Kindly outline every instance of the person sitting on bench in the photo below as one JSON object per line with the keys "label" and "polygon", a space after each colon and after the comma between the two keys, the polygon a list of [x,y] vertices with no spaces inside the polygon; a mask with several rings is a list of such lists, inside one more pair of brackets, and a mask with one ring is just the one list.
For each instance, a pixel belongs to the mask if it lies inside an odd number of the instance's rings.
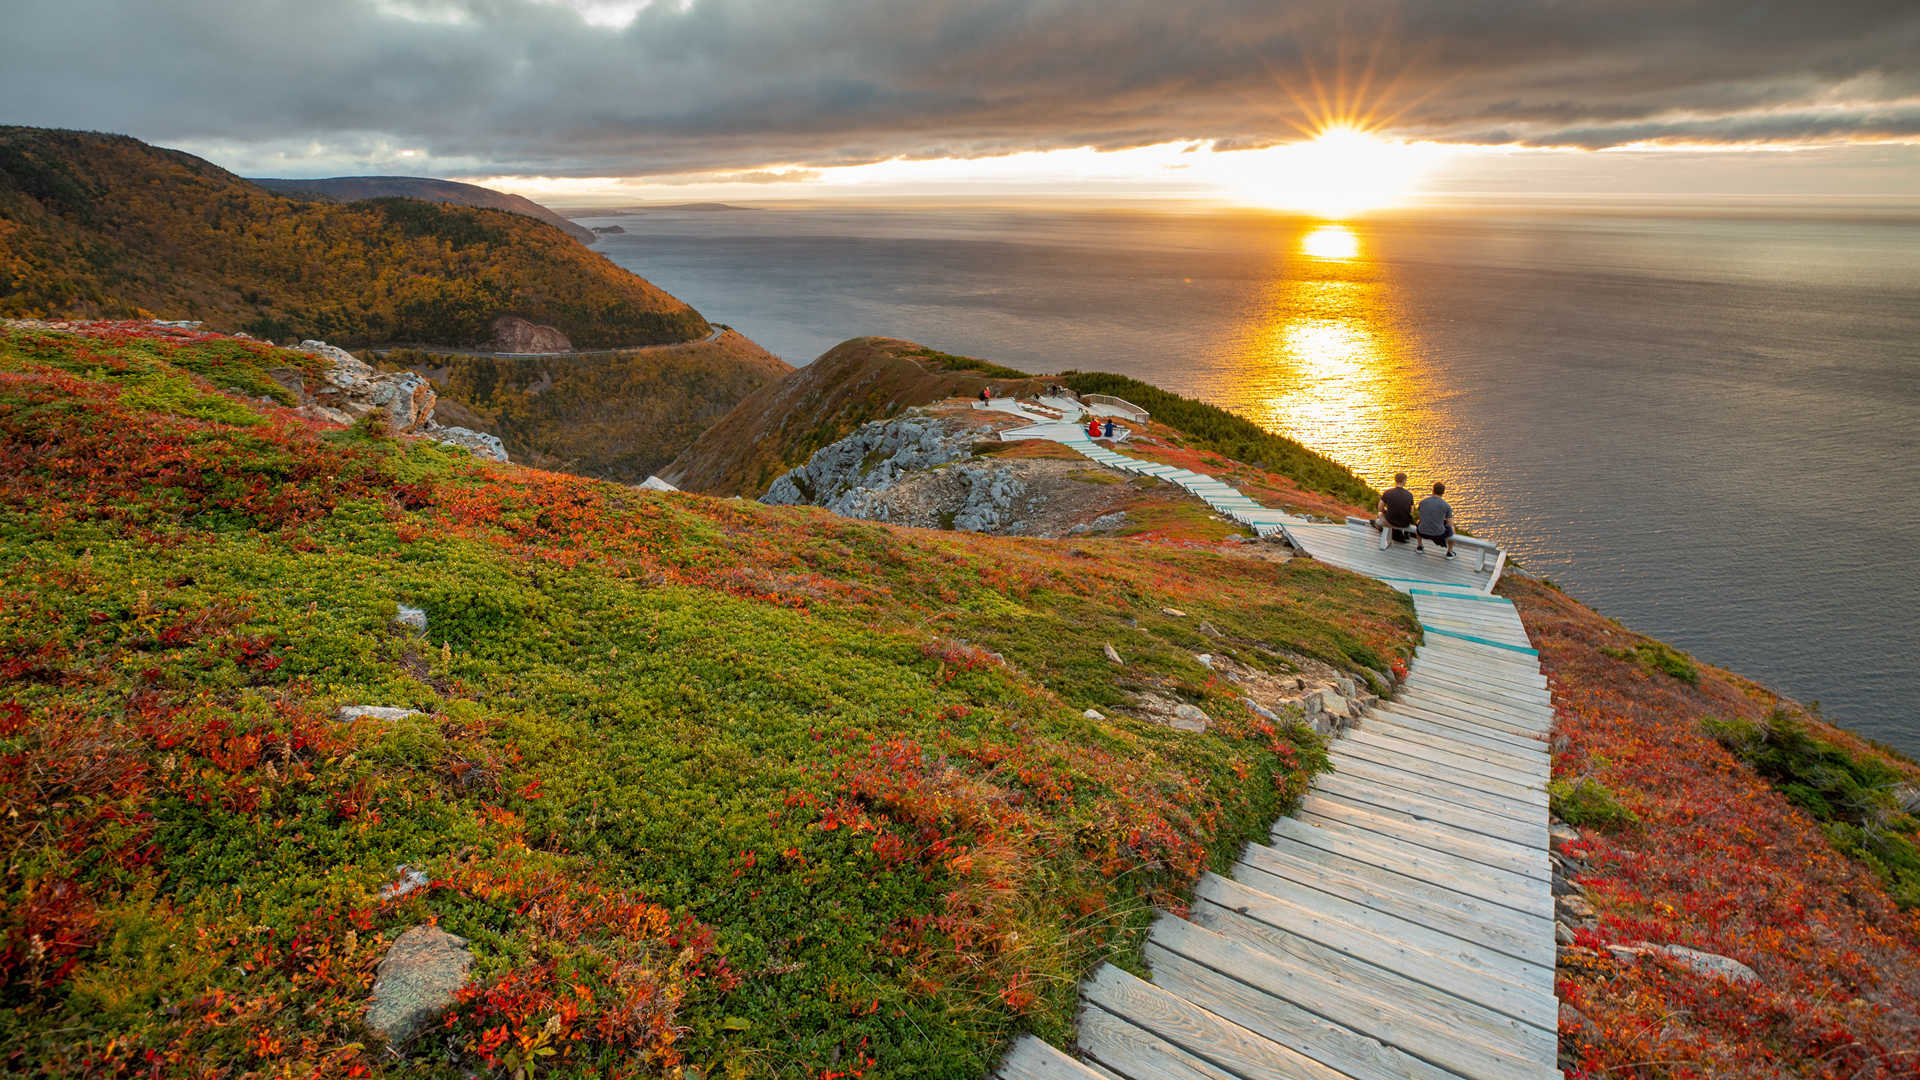
{"label": "person sitting on bench", "polygon": [[1408,476],[1404,473],[1396,473],[1395,485],[1381,495],[1377,508],[1377,514],[1371,523],[1376,532],[1386,529],[1392,529],[1391,539],[1396,542],[1405,542],[1408,532],[1414,528],[1413,514],[1415,502],[1413,495],[1405,486]]}
{"label": "person sitting on bench", "polygon": [[1455,533],[1451,523],[1451,506],[1442,498],[1446,485],[1436,482],[1433,486],[1433,494],[1419,503],[1418,510],[1418,525],[1416,531],[1416,551],[1424,551],[1424,542],[1445,543],[1447,558],[1455,558],[1453,539]]}

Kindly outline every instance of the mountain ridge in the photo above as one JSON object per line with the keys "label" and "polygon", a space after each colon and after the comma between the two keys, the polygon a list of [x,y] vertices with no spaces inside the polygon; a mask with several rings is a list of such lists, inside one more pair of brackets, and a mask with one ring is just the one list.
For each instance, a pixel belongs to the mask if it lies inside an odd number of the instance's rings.
{"label": "mountain ridge", "polygon": [[437,178],[401,176],[343,176],[324,178],[246,178],[253,184],[283,195],[306,195],[337,202],[347,203],[385,197],[406,197],[435,202],[502,210],[521,214],[554,226],[585,245],[591,245],[597,238],[593,231],[578,225],[549,208],[522,196],[463,182]]}
{"label": "mountain ridge", "polygon": [[0,316],[122,318],[162,315],[283,341],[316,338],[350,346],[408,340],[468,348],[489,342],[493,321],[505,314],[556,327],[577,347],[635,346],[692,340],[709,334],[711,326],[689,306],[579,244],[551,225],[508,211],[385,197],[351,204],[295,200],[273,193],[187,153],[150,146],[127,136],[18,127],[0,127]]}

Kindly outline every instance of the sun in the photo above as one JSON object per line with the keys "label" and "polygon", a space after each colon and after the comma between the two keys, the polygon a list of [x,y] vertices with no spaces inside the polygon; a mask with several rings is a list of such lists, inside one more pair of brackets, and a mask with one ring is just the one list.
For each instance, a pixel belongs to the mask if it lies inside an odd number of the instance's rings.
{"label": "sun", "polygon": [[1296,211],[1338,220],[1369,211],[1402,205],[1423,177],[1432,155],[1427,147],[1387,139],[1358,126],[1336,125],[1323,128],[1310,140],[1258,150],[1216,152],[1213,156],[1227,190],[1239,201],[1252,205]]}

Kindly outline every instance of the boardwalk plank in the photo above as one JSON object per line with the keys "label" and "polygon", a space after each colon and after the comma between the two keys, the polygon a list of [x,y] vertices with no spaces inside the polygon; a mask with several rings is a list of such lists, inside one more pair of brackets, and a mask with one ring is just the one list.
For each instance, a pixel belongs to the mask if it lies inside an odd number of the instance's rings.
{"label": "boardwalk plank", "polygon": [[1100,1074],[1034,1036],[1027,1035],[1016,1041],[1003,1060],[997,1075],[1002,1080],[1101,1080]]}
{"label": "boardwalk plank", "polygon": [[1314,791],[1323,796],[1404,815],[1416,821],[1438,821],[1466,831],[1532,847],[1545,848],[1548,837],[1546,821],[1529,822],[1482,812],[1348,773],[1344,774],[1324,774],[1315,780]]}
{"label": "boardwalk plank", "polygon": [[1545,825],[1547,817],[1546,808],[1460,788],[1456,785],[1359,758],[1348,758],[1335,766],[1338,772],[1386,785],[1400,788],[1430,799],[1456,805],[1475,812],[1512,819],[1521,823]]}
{"label": "boardwalk plank", "polygon": [[1449,767],[1528,788],[1544,788],[1549,770],[1544,761],[1535,764],[1515,763],[1500,759],[1489,753],[1478,753],[1469,748],[1449,748],[1424,742],[1402,739],[1363,722],[1348,731],[1345,736],[1345,745],[1377,746],[1382,750],[1401,755],[1416,757]]}
{"label": "boardwalk plank", "polygon": [[1549,862],[1545,852],[1478,834],[1438,820],[1417,820],[1410,815],[1369,808],[1313,792],[1303,801],[1298,818],[1311,824],[1329,823],[1360,828],[1386,836],[1456,854],[1474,861],[1545,881],[1550,881]]}
{"label": "boardwalk plank", "polygon": [[1402,975],[1284,932],[1215,903],[1197,903],[1192,924],[1222,939],[1225,946],[1190,948],[1156,932],[1157,944],[1228,974],[1274,997],[1291,1000],[1339,1024],[1375,1038],[1463,1076],[1514,1080],[1542,1077],[1541,1061],[1554,1055],[1556,1039],[1542,1030]]}
{"label": "boardwalk plank", "polygon": [[1269,837],[1276,845],[1286,840],[1372,862],[1412,877],[1473,895],[1490,902],[1544,918],[1552,918],[1553,906],[1548,882],[1477,863],[1469,859],[1376,834],[1363,836],[1361,830],[1344,830],[1308,824],[1285,817],[1276,822]]}
{"label": "boardwalk plank", "polygon": [[1544,747],[1546,732],[1533,726],[1531,722],[1525,725],[1513,723],[1462,707],[1434,701],[1421,704],[1400,696],[1375,706],[1397,712],[1411,713],[1428,720],[1456,725],[1471,725],[1469,730],[1503,737],[1521,746]]}
{"label": "boardwalk plank", "polygon": [[1234,1074],[1222,1070],[1098,1006],[1088,1005],[1080,1014],[1078,1026],[1078,1047],[1089,1059],[1126,1080],[1240,1080]]}
{"label": "boardwalk plank", "polygon": [[1480,756],[1484,760],[1523,770],[1550,770],[1550,756],[1545,745],[1537,743],[1531,747],[1471,738],[1469,732],[1436,730],[1435,726],[1413,723],[1406,719],[1386,715],[1376,709],[1368,714],[1360,724],[1349,730],[1349,734],[1365,731],[1400,742],[1450,751],[1457,754]]}
{"label": "boardwalk plank", "polygon": [[1476,770],[1445,763],[1437,759],[1437,755],[1412,754],[1390,750],[1367,741],[1347,740],[1339,744],[1334,752],[1334,758],[1356,757],[1427,776],[1433,779],[1455,784],[1478,792],[1497,795],[1525,804],[1547,805],[1544,783],[1495,775],[1498,770],[1489,765]]}
{"label": "boardwalk plank", "polygon": [[[1396,1025],[1389,1038],[1381,1038],[1332,1020],[1252,982],[1285,982],[1268,969],[1281,966],[1212,932],[1184,923],[1154,932],[1144,951],[1156,984],[1190,999],[1224,1018],[1271,1037],[1356,1080],[1459,1080],[1445,1068],[1406,1053],[1397,1043],[1407,1037],[1404,1026]],[[1318,1007],[1347,1017],[1357,1012],[1338,996],[1319,997]],[[1374,1013],[1377,1025],[1392,1019],[1392,1013],[1382,1008]]]}
{"label": "boardwalk plank", "polygon": [[1276,896],[1290,896],[1317,906],[1321,901],[1302,889],[1320,892],[1419,924],[1537,966],[1552,967],[1557,958],[1549,921],[1488,903],[1470,895],[1408,877],[1365,862],[1302,846],[1274,847],[1251,844],[1231,870],[1231,879],[1252,889]]}
{"label": "boardwalk plank", "polygon": [[1396,701],[1385,701],[1376,704],[1367,715],[1368,722],[1384,720],[1492,749],[1526,753],[1547,753],[1547,743],[1536,735],[1522,734],[1469,719],[1455,717],[1432,711],[1415,711]]}
{"label": "boardwalk plank", "polygon": [[1314,1060],[1230,1022],[1174,994],[1139,979],[1110,964],[1099,969],[1083,989],[1088,1001],[1215,1066],[1239,1080],[1353,1080]]}
{"label": "boardwalk plank", "polygon": [[1216,875],[1204,875],[1195,898],[1241,913],[1282,931],[1296,934],[1329,948],[1475,1002],[1549,1032],[1557,1029],[1558,1007],[1552,995],[1551,972],[1410,921],[1349,902],[1309,897],[1309,905],[1261,892]]}
{"label": "boardwalk plank", "polygon": [[1546,689],[1523,689],[1504,687],[1487,680],[1471,676],[1459,676],[1438,672],[1416,663],[1404,684],[1409,689],[1429,684],[1440,690],[1468,694],[1495,704],[1504,704],[1525,707],[1540,707],[1551,710],[1554,704],[1551,695]]}

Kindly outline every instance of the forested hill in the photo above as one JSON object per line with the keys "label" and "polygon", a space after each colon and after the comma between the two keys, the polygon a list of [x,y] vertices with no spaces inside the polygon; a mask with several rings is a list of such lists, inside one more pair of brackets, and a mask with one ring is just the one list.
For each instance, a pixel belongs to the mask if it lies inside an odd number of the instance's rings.
{"label": "forested hill", "polygon": [[315,337],[341,344],[412,343],[464,346],[488,342],[493,321],[506,313],[558,327],[579,348],[665,343],[702,338],[711,329],[696,311],[546,224],[509,212],[392,198],[343,205],[286,199],[186,153],[153,147],[125,136],[0,126],[0,316],[155,317],[205,320],[210,329],[241,330],[279,340]]}
{"label": "forested hill", "polygon": [[356,176],[313,179],[251,178],[251,182],[276,193],[346,203],[376,198],[405,197],[446,204],[496,209],[517,213],[553,225],[585,245],[597,239],[591,230],[570,221],[542,205],[524,197],[476,185],[442,179],[400,176]]}

